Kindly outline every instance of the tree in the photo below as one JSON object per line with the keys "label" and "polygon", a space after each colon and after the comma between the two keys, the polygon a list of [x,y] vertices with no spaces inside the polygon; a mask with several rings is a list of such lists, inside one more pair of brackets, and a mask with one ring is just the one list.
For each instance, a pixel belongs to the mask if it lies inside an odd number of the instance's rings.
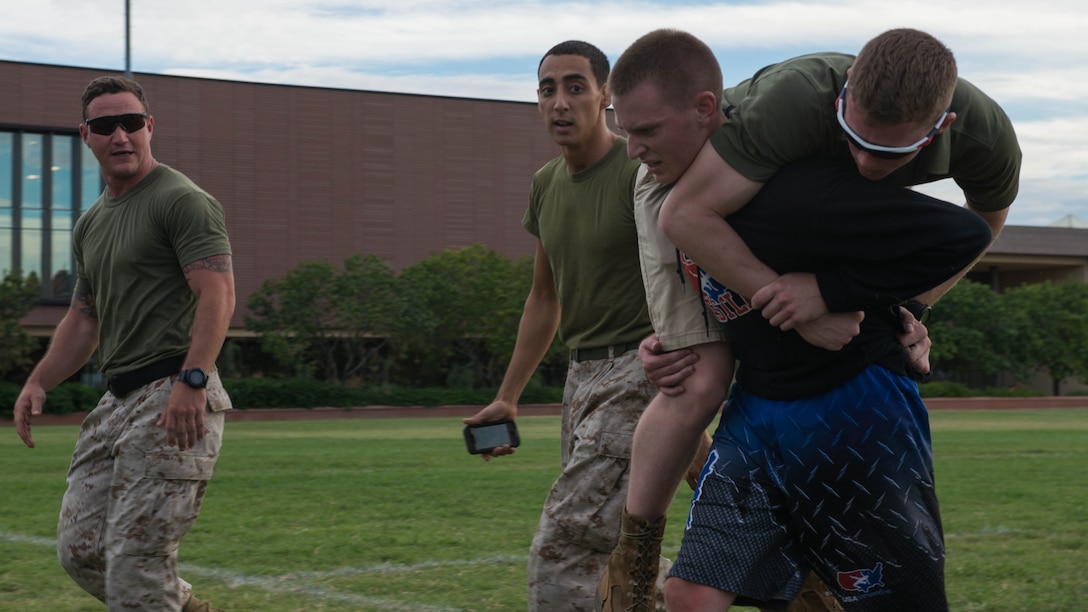
{"label": "tree", "polygon": [[246,316],[246,328],[261,335],[261,346],[294,375],[310,375],[320,369],[327,380],[346,381],[380,362],[392,328],[396,303],[396,277],[392,269],[376,256],[357,255],[347,258],[341,270],[327,262],[304,262],[280,279],[269,279],[249,297],[248,306],[253,316]]}
{"label": "tree", "polygon": [[999,295],[986,285],[964,279],[956,284],[934,307],[928,326],[932,343],[931,356],[934,370],[951,374],[953,378],[962,381],[977,373],[989,376],[997,376],[1004,372],[1025,373],[1026,368],[1021,355],[1009,350],[1012,345],[1011,333]]}
{"label": "tree", "polygon": [[403,270],[400,277],[402,309],[397,343],[407,367],[416,370],[416,383],[432,384],[497,386],[513,351],[520,315],[532,278],[532,262],[527,257],[515,263],[505,256],[478,244],[458,250],[446,250]]}
{"label": "tree", "polygon": [[5,374],[24,369],[31,364],[30,356],[37,345],[34,339],[29,336],[20,324],[20,320],[33,310],[40,287],[36,274],[31,273],[24,279],[20,273],[12,271],[6,274],[0,284],[0,374]]}
{"label": "tree", "polygon": [[1079,282],[1053,283],[1049,282],[1025,285],[1006,291],[1003,297],[1015,337],[1015,345],[1024,355],[1029,365],[1047,372],[1052,381],[1052,393],[1060,396],[1060,385],[1064,379],[1075,376],[1088,381],[1088,285]]}

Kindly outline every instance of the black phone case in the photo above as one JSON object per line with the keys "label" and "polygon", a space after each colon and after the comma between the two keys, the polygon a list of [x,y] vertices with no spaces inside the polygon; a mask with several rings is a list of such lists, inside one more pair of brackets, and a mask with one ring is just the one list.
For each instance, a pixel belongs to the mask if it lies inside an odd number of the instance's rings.
{"label": "black phone case", "polygon": [[517,448],[520,444],[520,439],[515,422],[511,420],[503,420],[476,425],[466,425],[463,431],[467,449],[470,454],[480,454],[487,453],[493,450],[497,446],[485,447],[476,447],[472,429],[487,427],[505,424],[506,425],[510,440],[510,445]]}

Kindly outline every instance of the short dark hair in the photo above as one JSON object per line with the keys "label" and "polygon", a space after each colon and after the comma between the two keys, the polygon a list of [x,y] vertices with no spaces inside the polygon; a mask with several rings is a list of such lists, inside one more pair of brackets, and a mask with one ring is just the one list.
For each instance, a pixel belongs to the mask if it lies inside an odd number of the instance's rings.
{"label": "short dark hair", "polygon": [[570,55],[575,55],[583,57],[589,61],[591,69],[599,87],[604,87],[609,77],[610,65],[606,55],[597,47],[587,42],[576,40],[568,40],[555,45],[543,55],[538,65],[538,74],[544,60],[549,56]]}
{"label": "short dark hair", "polygon": [[145,112],[150,112],[149,105],[141,85],[133,80],[117,76],[102,76],[94,79],[87,85],[82,95],[82,114],[83,120],[88,119],[87,108],[94,99],[102,95],[128,92],[134,94],[142,104]]}
{"label": "short dark hair", "polygon": [[850,72],[849,89],[851,98],[862,106],[871,119],[884,123],[932,122],[948,107],[958,82],[957,66],[952,51],[932,35],[915,29],[901,28],[887,31],[869,41],[858,54]]}
{"label": "short dark hair", "polygon": [[722,76],[720,66],[711,49],[703,42],[689,33],[673,29],[658,29],[642,36],[628,47],[617,60],[610,77],[609,90],[613,96],[624,96],[644,82],[651,82],[659,89],[665,102],[677,106],[685,105],[702,91],[711,91],[720,105],[722,94]]}

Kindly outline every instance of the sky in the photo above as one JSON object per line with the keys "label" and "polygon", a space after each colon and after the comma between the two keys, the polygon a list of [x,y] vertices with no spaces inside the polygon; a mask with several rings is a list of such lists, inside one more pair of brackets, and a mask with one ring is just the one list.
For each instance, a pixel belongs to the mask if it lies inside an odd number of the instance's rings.
{"label": "sky", "polygon": [[[1048,225],[1069,215],[1088,221],[1088,35],[1088,4],[1081,0],[1034,0],[1029,3],[1004,0],[816,0],[727,2],[704,0],[639,1],[417,0],[129,0],[130,38],[129,64],[133,72],[310,86],[528,102],[535,102],[536,70],[541,55],[557,42],[576,38],[596,44],[614,61],[633,40],[656,27],[680,28],[700,37],[716,52],[727,85],[745,79],[761,67],[800,54],[819,51],[857,52],[868,39],[892,27],[914,27],[935,35],[955,52],[960,74],[999,102],[1013,121],[1024,155],[1020,193],[1010,210],[1009,225]],[[121,71],[126,67],[125,0],[0,0],[0,59]],[[935,196],[961,203],[964,196],[950,180],[919,188]]]}

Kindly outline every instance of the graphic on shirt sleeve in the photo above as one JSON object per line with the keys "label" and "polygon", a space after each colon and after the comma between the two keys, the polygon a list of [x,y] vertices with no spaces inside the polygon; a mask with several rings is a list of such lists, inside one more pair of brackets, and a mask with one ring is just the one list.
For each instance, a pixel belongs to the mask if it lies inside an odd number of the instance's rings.
{"label": "graphic on shirt sleeve", "polygon": [[680,251],[680,261],[686,277],[693,287],[699,292],[708,311],[720,322],[727,322],[754,311],[744,297],[730,290],[722,284],[711,277],[684,253]]}

